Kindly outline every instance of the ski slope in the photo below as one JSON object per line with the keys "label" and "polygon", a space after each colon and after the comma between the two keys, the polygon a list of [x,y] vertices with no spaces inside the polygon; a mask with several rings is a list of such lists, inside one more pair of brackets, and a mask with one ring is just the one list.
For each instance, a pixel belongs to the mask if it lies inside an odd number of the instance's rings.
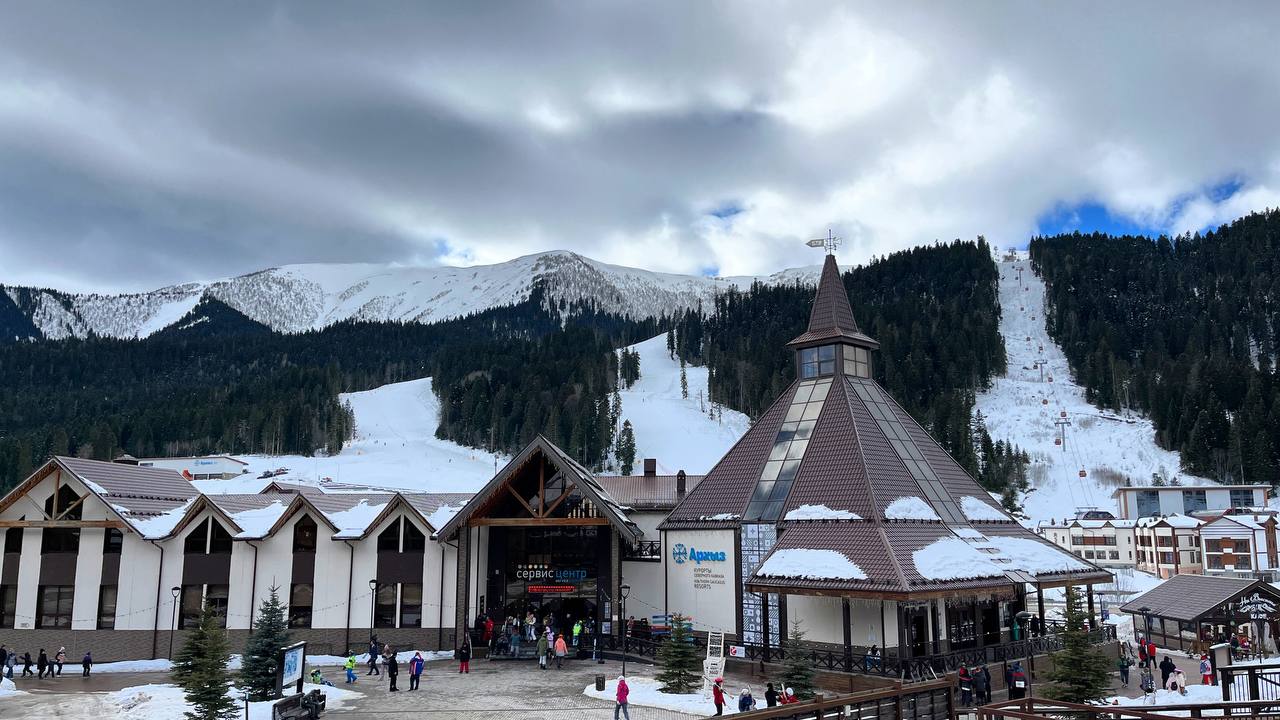
{"label": "ski slope", "polygon": [[679,361],[669,358],[664,334],[628,347],[640,353],[640,379],[629,389],[620,390],[622,410],[619,422],[630,420],[636,439],[636,461],[633,473],[642,473],[641,458],[657,458],[659,474],[673,474],[682,469],[688,474],[701,475],[709,471],[750,427],[749,417],[741,413],[716,405],[717,419],[710,418],[705,408],[711,408],[707,398],[708,369],[703,367],[685,367],[689,398],[682,398]]}
{"label": "ski slope", "polygon": [[[438,400],[432,391],[431,377],[381,386],[369,391],[341,394],[341,401],[350,403],[356,421],[355,436],[338,455],[328,457],[280,456],[243,456],[250,473],[228,481],[207,480],[194,483],[203,493],[254,493],[273,480],[295,483],[318,485],[327,479],[339,484],[426,492],[476,492],[487,482],[508,458],[436,438],[439,414]],[[268,479],[257,479],[262,471],[289,468],[288,473]]]}
{"label": "ski slope", "polygon": [[[1157,447],[1153,424],[1143,414],[1102,411],[1085,400],[1084,389],[1073,382],[1065,356],[1045,331],[1045,288],[1023,252],[1014,260],[999,261],[999,292],[1002,315],[1000,324],[1008,359],[1008,372],[977,397],[976,412],[981,412],[992,439],[1012,441],[1029,453],[1033,462],[1029,473],[1033,489],[1025,496],[1024,509],[1033,522],[1072,516],[1078,507],[1091,506],[1115,512],[1117,508],[1110,494],[1127,476],[1136,485],[1148,485],[1156,471],[1167,479],[1179,476],[1185,485],[1212,482],[1180,472],[1179,454]],[[1060,433],[1054,420],[1067,420],[1065,445],[1054,444]],[[1082,469],[1088,477],[1078,477]]]}

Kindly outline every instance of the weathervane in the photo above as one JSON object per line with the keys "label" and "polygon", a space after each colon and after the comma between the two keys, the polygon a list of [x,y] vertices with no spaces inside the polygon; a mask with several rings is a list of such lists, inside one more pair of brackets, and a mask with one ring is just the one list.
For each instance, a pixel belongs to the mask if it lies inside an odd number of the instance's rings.
{"label": "weathervane", "polygon": [[835,250],[839,247],[840,242],[840,238],[833,235],[831,229],[829,229],[827,238],[818,238],[807,241],[806,245],[813,248],[821,247],[825,249],[826,254],[833,255]]}

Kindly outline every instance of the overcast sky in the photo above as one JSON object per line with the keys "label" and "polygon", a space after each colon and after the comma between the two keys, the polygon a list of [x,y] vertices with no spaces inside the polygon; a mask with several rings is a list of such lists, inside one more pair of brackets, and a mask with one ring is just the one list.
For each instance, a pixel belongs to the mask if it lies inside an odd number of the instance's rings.
{"label": "overcast sky", "polygon": [[1203,228],[1280,202],[1280,62],[1276,3],[930,3],[922,6],[743,2],[293,3],[8,2],[0,12],[0,282],[82,289],[143,289],[300,262],[491,263],[547,249],[571,249],[604,261],[682,273],[759,274],[819,260],[799,242],[833,229],[849,240],[838,255],[847,263],[912,245],[983,234],[996,245],[1024,245],[1031,234],[1083,226],[1174,233]]}

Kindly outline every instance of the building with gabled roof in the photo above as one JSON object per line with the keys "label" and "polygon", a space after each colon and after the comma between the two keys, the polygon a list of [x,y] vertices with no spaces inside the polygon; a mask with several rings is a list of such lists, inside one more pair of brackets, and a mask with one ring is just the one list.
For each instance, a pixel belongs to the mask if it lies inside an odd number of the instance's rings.
{"label": "building with gabled roof", "polygon": [[747,645],[778,645],[790,619],[803,619],[811,637],[841,639],[850,655],[853,634],[901,661],[998,643],[1011,636],[1012,617],[1026,606],[1027,587],[1087,586],[1092,610],[1092,584],[1111,581],[1109,572],[1048,542],[1022,527],[872,378],[876,342],[858,329],[834,256],[826,257],[807,330],[788,344],[796,353],[796,379],[660,525],[675,560],[667,563],[667,610],[690,615],[697,630],[728,632]]}

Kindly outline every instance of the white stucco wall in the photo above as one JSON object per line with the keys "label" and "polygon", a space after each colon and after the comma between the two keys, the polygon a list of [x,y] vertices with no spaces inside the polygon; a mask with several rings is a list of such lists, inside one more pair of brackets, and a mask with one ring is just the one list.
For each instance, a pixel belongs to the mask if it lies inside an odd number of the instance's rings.
{"label": "white stucco wall", "polygon": [[[667,609],[670,614],[680,613],[692,617],[695,630],[736,633],[738,602],[736,591],[736,579],[738,571],[734,530],[675,530],[664,533],[664,563],[667,588]],[[676,544],[683,544],[687,552],[691,548],[705,552],[724,552],[726,561],[706,561],[699,563],[689,560],[678,564],[671,556]]]}

